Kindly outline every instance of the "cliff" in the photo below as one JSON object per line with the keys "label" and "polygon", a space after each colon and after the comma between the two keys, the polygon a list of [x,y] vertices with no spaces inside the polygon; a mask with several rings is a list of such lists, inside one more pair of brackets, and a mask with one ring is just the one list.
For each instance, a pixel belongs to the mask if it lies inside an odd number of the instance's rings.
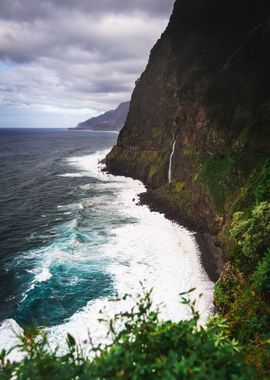
{"label": "cliff", "polygon": [[130,103],[129,101],[120,104],[115,110],[111,110],[103,114],[96,117],[91,118],[85,121],[78,124],[76,128],[71,129],[80,130],[104,131],[120,131],[124,125],[126,120],[129,109]]}
{"label": "cliff", "polygon": [[[225,1],[205,0],[177,0],[168,26],[151,52],[149,62],[133,93],[128,118],[115,146],[106,158],[107,167],[110,172],[133,177],[141,180],[148,186],[148,192],[142,199],[172,218],[200,233],[198,237],[203,245],[203,260],[212,278],[217,280],[230,256],[230,244],[227,232],[235,212],[246,209],[256,203],[256,190],[269,166],[270,78],[270,6],[267,0],[229,0]],[[175,149],[172,159],[172,182],[168,183],[169,162],[174,140]],[[267,190],[261,200],[270,199]]]}

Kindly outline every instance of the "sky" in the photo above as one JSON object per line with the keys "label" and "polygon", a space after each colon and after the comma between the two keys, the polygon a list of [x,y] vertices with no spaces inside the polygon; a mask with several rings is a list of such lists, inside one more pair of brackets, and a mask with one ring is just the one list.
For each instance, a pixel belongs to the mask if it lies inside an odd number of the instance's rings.
{"label": "sky", "polygon": [[79,122],[114,108],[120,103],[130,99],[136,81],[146,67],[150,50],[166,27],[172,10],[174,0],[0,0],[0,127],[73,127]]}

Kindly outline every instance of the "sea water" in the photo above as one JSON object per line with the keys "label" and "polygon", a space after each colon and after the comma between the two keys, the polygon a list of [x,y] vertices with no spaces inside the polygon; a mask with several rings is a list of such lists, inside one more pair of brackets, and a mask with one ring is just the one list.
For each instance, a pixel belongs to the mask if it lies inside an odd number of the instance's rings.
{"label": "sea water", "polygon": [[60,130],[0,130],[1,150],[0,244],[0,320],[4,321],[0,334],[6,339],[12,321],[22,327],[29,325],[46,326],[51,345],[60,346],[60,352],[65,350],[65,338],[68,331],[81,343],[91,337],[97,343],[106,339],[106,327],[99,322],[99,310],[106,308],[106,318],[113,317],[114,313],[130,308],[133,304],[133,300],[109,302],[114,298],[128,293],[134,295],[153,288],[153,300],[155,305],[160,305],[161,318],[176,320],[190,317],[190,310],[180,303],[179,293],[196,287],[193,297],[198,299],[197,307],[204,321],[211,311],[213,286],[201,265],[199,249],[192,233],[170,221],[157,212],[151,212],[148,207],[139,205],[138,195],[146,190],[142,183],[129,178],[109,175],[103,171],[102,160],[116,142],[117,135],[111,133],[79,132]]}

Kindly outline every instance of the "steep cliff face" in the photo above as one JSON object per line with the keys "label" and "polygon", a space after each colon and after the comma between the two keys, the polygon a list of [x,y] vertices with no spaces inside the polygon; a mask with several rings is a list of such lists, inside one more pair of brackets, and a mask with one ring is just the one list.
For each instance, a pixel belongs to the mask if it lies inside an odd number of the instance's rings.
{"label": "steep cliff face", "polygon": [[[235,211],[242,209],[247,202],[251,204],[258,181],[268,161],[270,142],[269,124],[270,120],[270,3],[265,0],[229,0],[225,1],[207,0],[177,0],[168,27],[152,50],[147,68],[139,80],[133,93],[127,121],[119,136],[117,144],[106,158],[107,167],[109,171],[143,180],[148,187],[147,201],[181,222],[202,233],[207,244],[206,250],[211,250],[214,264],[219,274],[228,256],[228,243],[223,243],[227,228]],[[168,184],[168,167],[174,140],[176,142],[172,162],[172,181]]]}

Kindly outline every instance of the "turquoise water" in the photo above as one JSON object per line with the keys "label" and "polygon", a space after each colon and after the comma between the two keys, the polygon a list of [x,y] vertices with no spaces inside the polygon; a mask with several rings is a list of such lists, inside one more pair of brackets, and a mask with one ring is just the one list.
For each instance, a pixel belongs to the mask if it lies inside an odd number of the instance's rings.
{"label": "turquoise water", "polygon": [[[153,299],[155,304],[165,304],[161,309],[162,317],[175,320],[190,317],[189,310],[179,303],[179,293],[196,286],[194,297],[204,293],[198,304],[202,318],[206,318],[211,309],[213,284],[209,280],[201,265],[199,251],[192,233],[168,220],[164,216],[138,204],[138,194],[145,191],[143,184],[128,178],[111,176],[103,172],[101,161],[115,141],[115,137],[107,134],[88,134],[84,132],[80,149],[71,144],[72,150],[67,149],[67,142],[60,155],[59,148],[63,143],[63,135],[59,134],[61,142],[51,141],[51,150],[46,162],[45,155],[35,169],[42,168],[39,174],[45,175],[34,180],[28,177],[31,200],[25,192],[25,200],[20,210],[25,207],[24,212],[31,212],[31,219],[27,213],[27,224],[22,216],[15,224],[18,231],[26,237],[16,240],[18,246],[21,241],[21,248],[8,253],[2,261],[2,265],[7,271],[8,276],[11,272],[19,285],[14,291],[11,286],[5,290],[3,285],[1,292],[13,291],[6,299],[7,311],[4,318],[12,318],[21,326],[34,324],[47,326],[51,344],[57,345],[65,351],[65,338],[68,331],[81,343],[88,338],[89,332],[97,342],[105,341],[107,328],[98,322],[100,309],[106,308],[106,318],[112,317],[115,313],[133,306],[134,300],[110,302],[113,297],[129,293],[134,296],[142,291],[141,282],[147,290],[153,287]],[[6,324],[0,334],[0,340],[9,340],[10,324]],[[8,249],[9,243],[7,239],[4,246]],[[33,165],[29,164],[29,168],[33,171]],[[36,183],[36,193],[32,190]],[[76,139],[80,134],[74,133]]]}
{"label": "turquoise water", "polygon": [[[0,229],[1,243],[0,271],[1,276],[0,291],[1,300],[0,313],[1,318],[12,318],[22,325],[42,324],[49,326],[62,322],[90,300],[113,293],[112,279],[106,271],[107,261],[100,259],[97,248],[108,241],[111,223],[122,223],[121,218],[116,214],[104,221],[104,211],[99,200],[105,197],[109,201],[115,196],[111,191],[98,191],[96,186],[100,181],[94,176],[81,174],[76,178],[76,170],[68,160],[75,155],[94,154],[99,149],[109,148],[116,141],[116,135],[86,132],[77,133],[69,131],[55,130],[0,130],[0,136],[2,144],[0,153],[1,163],[1,225]],[[79,251],[84,260],[76,260]],[[59,254],[62,260],[56,259]],[[71,172],[66,176],[67,171]]]}

